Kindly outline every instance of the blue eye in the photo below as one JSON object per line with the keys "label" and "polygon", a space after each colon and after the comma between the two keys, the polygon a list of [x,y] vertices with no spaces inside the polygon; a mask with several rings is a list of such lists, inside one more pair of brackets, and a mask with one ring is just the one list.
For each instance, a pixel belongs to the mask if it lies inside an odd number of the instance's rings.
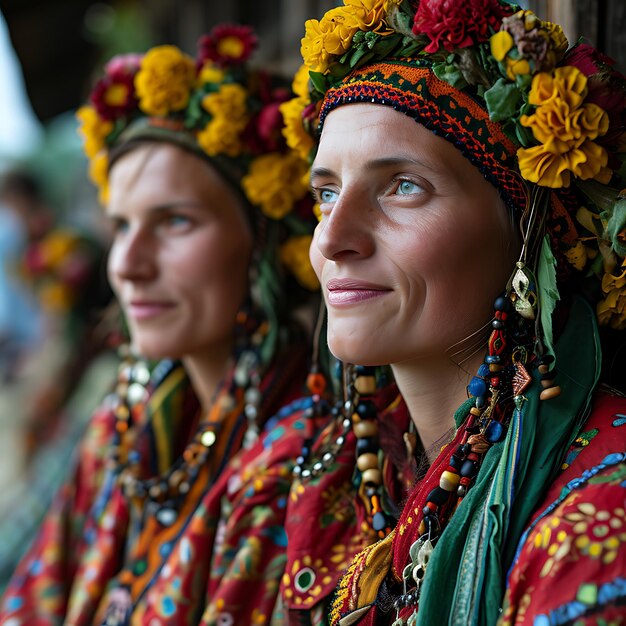
{"label": "blue eye", "polygon": [[192,222],[189,218],[183,215],[170,215],[167,219],[168,225],[175,228],[188,226]]}
{"label": "blue eye", "polygon": [[400,180],[397,189],[397,195],[409,195],[417,193],[421,190],[421,187],[417,184],[411,181],[407,180]]}
{"label": "blue eye", "polygon": [[129,227],[128,222],[120,218],[114,218],[110,220],[112,230],[115,235],[124,233],[128,231]]}
{"label": "blue eye", "polygon": [[319,198],[321,203],[330,203],[336,201],[338,196],[337,192],[333,191],[329,189],[320,189],[319,192]]}

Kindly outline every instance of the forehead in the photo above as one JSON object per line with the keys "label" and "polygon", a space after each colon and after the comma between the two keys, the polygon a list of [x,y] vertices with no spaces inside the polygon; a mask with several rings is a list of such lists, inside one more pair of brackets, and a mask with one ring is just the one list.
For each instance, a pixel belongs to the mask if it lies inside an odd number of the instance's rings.
{"label": "forehead", "polygon": [[207,162],[201,158],[173,144],[161,143],[148,143],[140,145],[118,158],[111,168],[109,175],[110,198],[107,210],[119,210],[123,207],[132,207],[135,203],[150,204],[174,197],[181,199],[218,199],[222,202],[237,202],[236,196],[222,176]]}
{"label": "forehead", "polygon": [[472,167],[455,147],[436,135],[408,116],[387,106],[378,104],[355,103],[338,107],[329,113],[325,120],[316,157],[316,163],[337,157],[368,160],[372,158],[397,157],[415,158],[437,170],[454,170],[458,166],[468,165]]}

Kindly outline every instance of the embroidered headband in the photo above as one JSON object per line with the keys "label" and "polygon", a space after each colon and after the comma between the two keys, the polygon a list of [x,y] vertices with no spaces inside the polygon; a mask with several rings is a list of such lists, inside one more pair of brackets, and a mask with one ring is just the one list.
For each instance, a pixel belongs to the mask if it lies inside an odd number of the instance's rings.
{"label": "embroidered headband", "polygon": [[507,2],[496,0],[447,1],[435,0],[345,0],[344,6],[330,10],[319,20],[308,20],[301,50],[304,62],[292,85],[297,97],[280,106],[286,121],[284,132],[288,145],[312,161],[325,118],[334,108],[353,102],[372,102],[394,107],[454,144],[499,191],[507,205],[532,222],[532,232],[547,232],[560,279],[574,268],[600,280],[602,295],[596,299],[599,322],[617,329],[626,328],[626,199],[619,192],[624,186],[624,151],[626,147],[626,79],[613,68],[613,61],[586,44],[579,43],[570,49],[561,28]]}
{"label": "embroidered headband", "polygon": [[[247,62],[257,44],[256,36],[248,26],[221,25],[200,39],[195,60],[171,44],[155,47],[142,55],[133,54],[114,57],[104,68],[104,75],[97,81],[86,104],[77,113],[92,181],[98,186],[101,203],[107,203],[110,157],[130,142],[145,140],[174,143],[205,158],[239,191],[256,211],[254,220],[266,222],[259,235],[265,237],[264,246],[281,241],[278,257],[302,285],[313,290],[319,285],[307,258],[312,228],[309,218],[312,203],[306,182],[308,163],[287,146],[281,131],[284,122],[278,106],[292,95],[278,76],[248,67]],[[268,235],[267,228],[277,230],[276,237]]]}

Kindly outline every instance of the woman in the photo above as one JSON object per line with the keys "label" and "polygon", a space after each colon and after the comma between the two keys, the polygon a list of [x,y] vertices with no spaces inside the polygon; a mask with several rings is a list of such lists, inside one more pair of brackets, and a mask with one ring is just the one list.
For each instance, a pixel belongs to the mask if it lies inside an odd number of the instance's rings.
{"label": "woman", "polygon": [[[315,155],[310,180],[322,214],[310,252],[328,309],[328,339],[331,352],[342,361],[361,364],[346,379],[347,401],[337,417],[336,434],[299,464],[288,513],[288,563],[282,591],[295,623],[325,623],[324,605],[344,563],[364,544],[339,582],[330,614],[331,624],[620,624],[624,616],[626,558],[624,496],[626,402],[618,393],[600,386],[603,363],[597,322],[610,329],[612,342],[624,328],[624,258],[623,141],[626,118],[626,81],[601,54],[582,43],[569,50],[561,28],[498,0],[479,1],[347,2],[307,25],[302,50],[311,88],[285,107],[290,145]],[[406,407],[395,397],[381,399],[374,366],[389,363]],[[413,482],[409,489],[398,469],[413,465]]]}
{"label": "woman", "polygon": [[34,546],[19,567],[4,598],[2,622],[13,624],[219,624],[268,623],[273,617],[284,556],[283,519],[292,461],[301,447],[304,425],[298,417],[268,421],[278,408],[300,394],[303,383],[303,333],[289,319],[287,293],[303,298],[285,272],[288,267],[307,282],[300,251],[308,249],[307,223],[297,213],[307,207],[306,165],[283,145],[278,105],[290,94],[277,79],[244,65],[256,41],[251,31],[243,27],[220,27],[202,39],[197,60],[170,46],[156,47],[143,55],[112,59],[93,91],[90,104],[79,112],[86,148],[114,234],[108,265],[109,279],[125,313],[134,352],[149,360],[147,364],[127,354],[121,365],[115,396],[96,414],[82,443],[74,477],[65,485]]}

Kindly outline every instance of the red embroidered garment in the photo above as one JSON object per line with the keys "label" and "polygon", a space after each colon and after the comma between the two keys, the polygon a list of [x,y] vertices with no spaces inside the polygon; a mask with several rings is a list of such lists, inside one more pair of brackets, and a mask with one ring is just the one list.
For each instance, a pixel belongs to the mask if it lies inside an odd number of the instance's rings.
{"label": "red embroidered garment", "polygon": [[[140,504],[138,516],[106,470],[105,461],[114,423],[111,411],[105,407],[95,415],[82,445],[75,472],[61,490],[37,540],[15,574],[3,600],[0,623],[16,626],[86,625],[99,624],[117,613],[121,618],[120,624],[164,625],[263,624],[280,618],[280,607],[276,606],[279,582],[284,570],[286,541],[284,519],[293,463],[300,450],[309,420],[302,415],[310,400],[304,399],[287,407],[267,424],[257,443],[249,450],[240,449],[245,422],[243,415],[219,434],[231,436],[223,444],[223,468],[213,482],[210,465],[203,466],[181,508],[176,522],[169,526],[160,524]],[[301,392],[293,376],[303,370],[290,364],[288,371],[272,371],[263,382],[270,385],[274,408]],[[186,411],[193,405],[186,390]],[[162,384],[181,373],[175,369]],[[190,419],[183,409],[176,419]]]}
{"label": "red embroidered garment", "polygon": [[[555,480],[529,524],[518,549],[517,556],[508,578],[502,614],[497,626],[560,626],[568,624],[601,626],[626,623],[626,402],[624,398],[598,392],[591,414],[570,450],[563,464],[563,470]],[[371,609],[350,616],[353,620],[344,623],[370,625],[392,624],[397,616],[395,610],[384,612],[375,603]],[[355,570],[343,580],[339,596],[344,615],[357,607],[350,604],[359,571]],[[406,504],[405,512],[415,507],[415,501],[422,489],[418,483]],[[394,560],[402,560],[402,555],[397,553],[398,534],[389,546]],[[436,548],[445,550],[445,539]],[[404,536],[403,543],[410,543],[411,538]],[[424,481],[437,465],[436,460]]]}

